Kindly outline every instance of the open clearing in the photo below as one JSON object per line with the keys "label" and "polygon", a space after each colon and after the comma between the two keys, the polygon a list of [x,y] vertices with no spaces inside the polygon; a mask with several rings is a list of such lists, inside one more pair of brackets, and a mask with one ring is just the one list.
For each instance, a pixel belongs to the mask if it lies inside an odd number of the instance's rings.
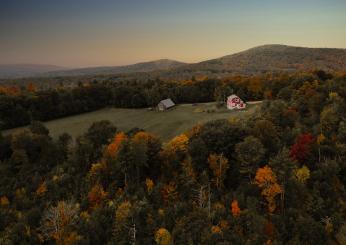
{"label": "open clearing", "polygon": [[[69,134],[74,138],[84,133],[90,127],[93,122],[103,120],[109,120],[120,130],[127,131],[135,127],[141,128],[158,136],[165,142],[178,135],[188,130],[198,123],[204,123],[208,121],[219,119],[228,119],[234,117],[242,118],[251,115],[260,107],[260,103],[252,104],[248,105],[246,110],[238,111],[230,111],[225,108],[217,109],[215,103],[201,103],[196,105],[188,104],[181,104],[166,112],[150,111],[146,109],[131,109],[107,108],[96,111],[49,121],[44,123],[46,127],[50,130],[50,134],[55,138],[65,132]],[[4,131],[4,134],[15,133],[27,128],[22,127]]]}

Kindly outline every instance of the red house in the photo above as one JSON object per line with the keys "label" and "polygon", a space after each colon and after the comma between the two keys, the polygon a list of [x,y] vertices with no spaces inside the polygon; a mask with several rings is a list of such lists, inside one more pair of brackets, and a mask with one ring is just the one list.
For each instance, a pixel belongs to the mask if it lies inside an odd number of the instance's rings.
{"label": "red house", "polygon": [[233,94],[234,95],[229,96],[227,99],[227,108],[231,110],[236,109],[245,109],[246,107],[246,103],[241,100],[238,96]]}

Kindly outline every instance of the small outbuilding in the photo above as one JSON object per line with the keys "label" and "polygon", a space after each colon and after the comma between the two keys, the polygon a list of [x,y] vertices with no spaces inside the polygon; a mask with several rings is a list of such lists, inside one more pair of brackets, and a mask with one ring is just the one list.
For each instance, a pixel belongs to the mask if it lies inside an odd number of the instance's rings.
{"label": "small outbuilding", "polygon": [[238,95],[233,94],[233,95],[228,96],[227,101],[227,108],[231,110],[236,109],[245,109],[246,107],[246,103],[237,96]]}
{"label": "small outbuilding", "polygon": [[159,111],[164,111],[172,108],[176,105],[175,104],[170,98],[163,100],[158,103],[158,107],[157,105]]}

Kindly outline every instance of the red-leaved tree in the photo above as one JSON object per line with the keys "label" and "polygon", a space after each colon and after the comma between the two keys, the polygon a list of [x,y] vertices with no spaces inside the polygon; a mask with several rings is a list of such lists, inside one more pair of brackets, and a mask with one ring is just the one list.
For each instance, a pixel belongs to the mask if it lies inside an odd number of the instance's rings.
{"label": "red-leaved tree", "polygon": [[297,138],[296,142],[291,148],[290,153],[290,157],[296,160],[300,163],[303,164],[307,159],[310,154],[312,145],[314,142],[314,137],[309,133],[305,134],[302,134]]}

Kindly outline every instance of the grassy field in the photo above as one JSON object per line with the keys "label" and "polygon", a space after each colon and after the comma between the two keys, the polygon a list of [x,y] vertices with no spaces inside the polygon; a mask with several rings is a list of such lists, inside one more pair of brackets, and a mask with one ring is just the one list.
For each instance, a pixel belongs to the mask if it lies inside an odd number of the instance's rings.
{"label": "grassy field", "polygon": [[[245,117],[254,113],[261,104],[248,105],[247,109],[242,111],[230,111],[225,108],[217,109],[214,103],[204,103],[195,105],[187,104],[182,104],[177,106],[173,109],[165,112],[149,111],[146,109],[130,109],[108,108],[88,113],[78,115],[45,122],[45,126],[49,129],[52,136],[56,137],[66,132],[75,137],[84,133],[93,122],[103,120],[110,120],[119,130],[126,131],[135,127],[141,128],[158,136],[164,141],[167,141],[175,136],[188,130],[198,123],[204,123],[208,121],[219,119],[228,119],[234,117]],[[4,134],[15,133],[27,128],[25,127],[18,128],[4,131]]]}

